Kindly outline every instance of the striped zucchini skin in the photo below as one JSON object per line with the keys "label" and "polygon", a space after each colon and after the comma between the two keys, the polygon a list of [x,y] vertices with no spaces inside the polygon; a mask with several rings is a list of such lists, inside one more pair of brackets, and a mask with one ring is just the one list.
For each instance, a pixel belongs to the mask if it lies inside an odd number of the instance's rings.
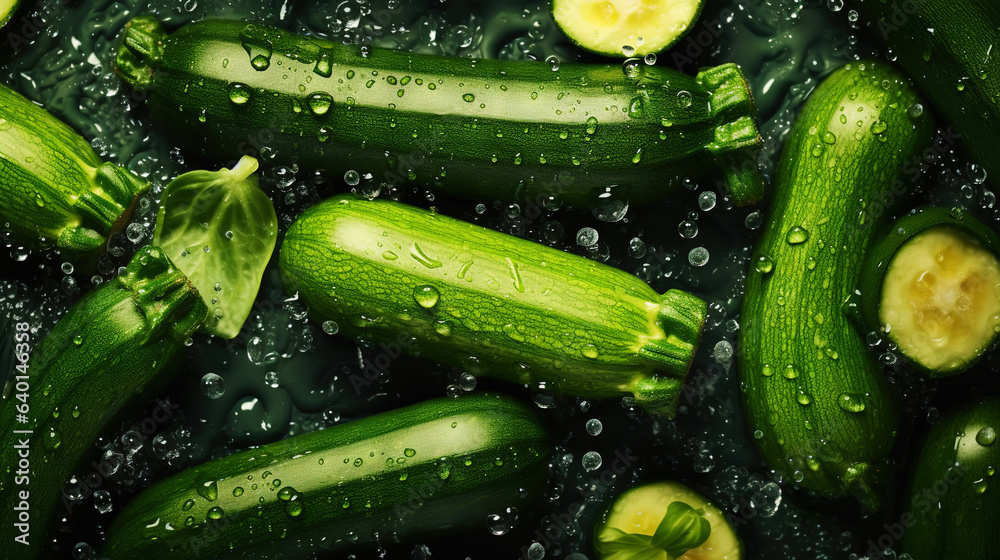
{"label": "striped zucchini skin", "polygon": [[321,202],[305,212],[287,231],[280,253],[279,266],[288,292],[299,292],[316,322],[335,321],[341,332],[354,338],[386,343],[402,342],[409,353],[466,369],[475,375],[486,375],[578,396],[599,398],[631,395],[648,411],[673,416],[681,386],[699,342],[706,309],[704,301],[677,289],[660,296],[635,276],[585,258],[400,203],[342,195]]}
{"label": "striped zucchini skin", "polygon": [[880,224],[884,222],[893,197],[901,196],[910,186],[903,179],[904,170],[915,170],[921,151],[931,143],[932,121],[927,113],[910,118],[908,108],[921,100],[902,75],[883,62],[862,62],[842,67],[817,87],[796,119],[779,162],[769,223],[755,249],[741,313],[741,388],[745,412],[758,448],[768,466],[807,489],[828,497],[852,494],[868,512],[879,508],[882,482],[899,421],[899,406],[861,335],[855,331],[840,306],[857,285],[862,258]]}
{"label": "striped zucchini skin", "polygon": [[[106,426],[126,408],[145,401],[169,383],[183,354],[184,342],[206,318],[207,307],[187,280],[157,248],[148,247],[138,252],[122,275],[92,291],[73,306],[30,356],[26,390],[11,384],[0,401],[0,453],[7,471],[0,481],[4,520],[0,530],[0,557],[26,559],[46,557],[47,539],[60,510],[66,506],[61,497],[65,480],[94,452],[93,444]],[[29,547],[15,541],[16,505],[21,501],[20,491],[29,492],[30,516]],[[30,440],[27,473],[18,472],[24,446],[16,447],[25,439]],[[23,413],[29,418],[27,423],[14,423],[17,415]],[[31,434],[13,433],[17,430],[31,430]],[[18,396],[27,393],[26,401]]]}
{"label": "striped zucchini skin", "polygon": [[556,72],[544,63],[442,57],[338,44],[239,21],[204,21],[187,25],[167,36],[157,20],[142,15],[129,23],[117,59],[117,72],[134,87],[148,89],[147,107],[163,131],[181,146],[208,157],[228,161],[267,145],[274,155],[261,160],[327,170],[336,176],[350,169],[374,174],[376,182],[394,184],[407,181],[451,195],[479,200],[538,200],[551,195],[570,205],[584,205],[612,185],[634,205],[661,199],[678,189],[682,180],[721,166],[737,204],[751,204],[763,195],[763,181],[755,160],[762,142],[754,123],[755,107],[745,79],[734,64],[705,69],[695,78],[667,68],[638,65],[634,78],[625,76],[621,65],[561,64]]}
{"label": "striped zucchini skin", "polygon": [[993,474],[1000,463],[1000,446],[995,440],[1000,427],[1000,397],[990,396],[962,406],[942,416],[939,422],[932,426],[915,458],[913,472],[906,498],[901,505],[900,528],[904,532],[898,551],[909,553],[914,560],[930,560],[948,558],[967,560],[987,560],[996,558],[996,523],[1000,516],[1000,490]]}
{"label": "striped zucchini skin", "polygon": [[891,51],[898,65],[913,80],[935,109],[960,135],[961,146],[994,178],[1000,177],[1000,151],[996,150],[997,131],[1000,127],[1000,66],[996,53],[1000,31],[1000,5],[994,0],[848,0],[847,4],[856,9],[865,20],[872,35]]}
{"label": "striped zucchini skin", "polygon": [[484,527],[488,515],[512,506],[522,507],[540,494],[547,477],[548,438],[534,411],[513,399],[494,394],[479,393],[433,400],[269,444],[188,469],[144,491],[127,505],[112,524],[102,554],[111,559],[192,559],[226,557],[302,557],[318,550],[337,550],[407,541],[431,535]]}
{"label": "striped zucchini skin", "polygon": [[0,85],[0,228],[12,232],[14,241],[34,249],[59,249],[65,258],[86,270],[93,269],[111,234],[127,223],[136,199],[150,189],[150,185],[121,167],[101,161],[86,140],[46,111],[7,87]]}

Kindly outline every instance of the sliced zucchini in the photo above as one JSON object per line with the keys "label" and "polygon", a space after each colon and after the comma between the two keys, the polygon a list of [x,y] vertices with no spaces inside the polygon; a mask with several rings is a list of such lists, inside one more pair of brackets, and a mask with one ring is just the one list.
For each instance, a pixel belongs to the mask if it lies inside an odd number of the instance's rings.
{"label": "sliced zucchini", "polygon": [[571,40],[583,48],[599,54],[611,56],[640,56],[661,51],[671,46],[687,33],[701,13],[703,0],[553,0],[552,11],[555,21]]}
{"label": "sliced zucchini", "polygon": [[[595,546],[602,560],[619,560],[639,558],[665,558],[679,560],[739,560],[743,556],[742,544],[720,510],[705,498],[684,484],[674,481],[661,481],[647,484],[630,489],[619,496],[605,514],[595,531]],[[710,526],[710,531],[704,541],[677,556],[670,554],[670,547],[664,547],[658,552],[652,549],[658,538],[664,543],[671,533],[676,537],[696,535],[700,533],[695,523],[698,516]],[[690,508],[680,508],[673,504],[679,502]],[[697,514],[692,518],[690,507]],[[665,531],[669,524],[671,531]]]}
{"label": "sliced zucchini", "polygon": [[889,234],[874,249],[866,262],[861,291],[879,295],[876,303],[870,295],[864,307],[867,316],[866,329],[879,329],[898,345],[900,352],[915,366],[934,376],[954,375],[968,369],[1000,333],[1000,240],[996,233],[964,212],[937,207],[903,217],[894,224]]}
{"label": "sliced zucchini", "polygon": [[0,28],[4,27],[9,21],[17,9],[20,3],[20,0],[0,0]]}

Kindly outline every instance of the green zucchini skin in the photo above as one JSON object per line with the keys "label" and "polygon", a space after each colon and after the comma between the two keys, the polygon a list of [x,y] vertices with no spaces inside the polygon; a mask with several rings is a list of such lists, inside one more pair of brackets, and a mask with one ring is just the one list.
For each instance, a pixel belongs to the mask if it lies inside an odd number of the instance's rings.
{"label": "green zucchini skin", "polygon": [[348,194],[325,200],[304,212],[285,234],[278,264],[288,292],[298,292],[316,322],[335,321],[340,332],[357,339],[403,345],[409,353],[466,369],[474,375],[484,375],[573,395],[599,398],[634,395],[636,403],[652,413],[673,416],[681,387],[699,342],[707,306],[702,300],[676,289],[660,296],[637,277],[595,261],[400,203],[362,198]]}
{"label": "green zucchini skin", "polygon": [[[923,231],[936,226],[946,226],[966,234],[979,241],[996,254],[1000,256],[1000,236],[993,230],[960,208],[927,207],[921,208],[894,221],[881,234],[878,241],[866,253],[856,295],[852,295],[849,305],[863,334],[874,331],[879,332],[885,330],[879,319],[879,309],[883,287],[883,279],[893,257],[906,242]],[[962,373],[978,361],[979,356],[969,360],[967,367],[944,372],[932,371],[921,366],[919,362],[909,361],[911,365],[937,378]]]}
{"label": "green zucchini skin", "polygon": [[[1,529],[0,557],[28,559],[46,557],[47,537],[64,503],[61,498],[64,482],[93,453],[93,445],[104,428],[125,408],[144,401],[167,385],[175,372],[185,347],[184,342],[207,316],[207,307],[188,281],[157,248],[150,247],[140,250],[122,275],[85,295],[59,322],[49,335],[30,354],[26,376],[7,386],[0,402],[0,454],[8,471],[0,480],[0,493],[5,519]],[[14,541],[21,534],[14,526],[21,491],[28,491],[30,508],[28,545]],[[27,423],[14,423],[17,414],[26,414]],[[31,430],[29,435],[14,430]],[[26,451],[22,441],[29,440]],[[19,461],[28,461],[27,468]]]}
{"label": "green zucchini skin", "polygon": [[612,185],[636,206],[668,197],[686,177],[700,176],[718,165],[726,175],[736,204],[755,203],[763,195],[763,181],[755,161],[762,141],[754,123],[755,107],[745,79],[734,64],[705,69],[695,78],[670,69],[640,65],[634,78],[626,77],[621,65],[561,64],[557,71],[542,63],[441,57],[339,44],[239,21],[203,21],[187,25],[167,36],[156,19],[142,15],[129,22],[117,59],[117,72],[133,87],[148,90],[147,107],[162,130],[182,147],[218,160],[230,160],[265,146],[272,152],[261,160],[325,170],[336,176],[350,169],[373,174],[377,183],[397,184],[407,181],[451,195],[479,200],[540,200],[551,195],[568,204],[585,206]]}
{"label": "green zucchini skin", "polygon": [[905,500],[901,505],[900,523],[904,532],[897,551],[909,553],[914,560],[953,558],[965,560],[985,560],[996,558],[996,523],[1000,515],[1000,488],[993,474],[1000,463],[1000,445],[994,440],[1000,428],[1000,397],[990,396],[962,406],[942,416],[939,422],[932,426],[914,460],[914,468]]}
{"label": "green zucchini skin", "polygon": [[129,503],[112,524],[102,554],[112,560],[142,558],[155,559],[237,557],[303,557],[311,552],[386,544],[485,526],[486,516],[511,506],[522,507],[540,494],[548,474],[547,460],[551,444],[534,411],[514,399],[494,394],[480,393],[432,400],[273,443],[184,470],[141,493]]}
{"label": "green zucchini skin", "polygon": [[960,144],[993,178],[1000,177],[1000,153],[996,148],[997,131],[1000,127],[1000,66],[995,52],[1000,25],[1000,5],[994,0],[848,0],[847,4],[857,10],[867,23],[872,35],[892,52],[898,65],[912,79],[934,108],[958,132]]}
{"label": "green zucchini skin", "polygon": [[827,497],[854,495],[867,512],[879,508],[879,494],[899,420],[898,404],[863,340],[841,311],[841,304],[856,287],[862,258],[879,224],[885,221],[884,195],[897,196],[904,190],[903,171],[931,143],[932,123],[927,112],[911,119],[906,109],[921,100],[902,75],[883,62],[866,61],[845,66],[823,81],[813,92],[794,123],[778,165],[769,222],[755,250],[741,311],[741,387],[745,412],[761,456],[770,467],[802,487]]}
{"label": "green zucchini skin", "polygon": [[150,189],[150,185],[123,168],[100,160],[86,140],[46,111],[7,87],[0,85],[0,107],[4,108],[0,121],[0,227],[11,232],[13,241],[36,250],[58,249],[66,259],[86,270],[92,270],[110,235],[128,223],[136,199]]}

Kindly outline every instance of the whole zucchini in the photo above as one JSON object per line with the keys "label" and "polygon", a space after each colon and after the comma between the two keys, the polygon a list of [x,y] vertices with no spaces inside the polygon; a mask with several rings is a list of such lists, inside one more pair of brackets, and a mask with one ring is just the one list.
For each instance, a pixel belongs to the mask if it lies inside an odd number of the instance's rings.
{"label": "whole zucchini", "polygon": [[586,205],[611,188],[635,205],[667,197],[686,178],[701,175],[718,165],[726,175],[736,204],[751,204],[763,195],[763,181],[755,161],[762,141],[754,125],[755,106],[741,71],[733,64],[705,69],[695,78],[670,69],[640,65],[624,73],[621,65],[561,64],[557,70],[538,62],[450,58],[339,44],[240,21],[203,21],[187,25],[168,36],[155,18],[140,15],[128,24],[117,58],[117,72],[133,87],[148,90],[147,107],[163,131],[182,147],[219,160],[231,160],[266,146],[271,153],[261,159],[342,174],[351,169],[375,175],[376,182],[394,184],[405,180],[455,196],[483,200],[533,200],[552,195],[571,205]]}
{"label": "whole zucchini", "polygon": [[146,490],[130,502],[111,526],[102,554],[109,559],[196,559],[226,556],[303,558],[311,552],[407,541],[421,537],[479,527],[485,531],[486,516],[512,506],[521,507],[539,495],[547,477],[548,438],[533,410],[517,401],[500,395],[477,393],[456,398],[440,398],[269,444],[184,470]]}
{"label": "whole zucchini", "polygon": [[778,165],[769,222],[755,250],[742,307],[740,363],[744,408],[758,448],[768,466],[807,489],[828,497],[852,494],[868,512],[880,507],[879,491],[899,421],[899,407],[864,341],[841,311],[841,304],[856,287],[862,258],[893,200],[907,193],[902,171],[919,162],[920,152],[931,143],[932,122],[927,112],[919,115],[907,108],[922,101],[903,76],[885,62],[860,62],[847,65],[826,78],[812,93],[794,123]]}
{"label": "whole zucchini", "polygon": [[[1000,397],[990,396],[962,406],[943,415],[938,423],[932,426],[914,459],[909,489],[900,509],[904,512],[896,523],[887,527],[889,536],[903,539],[896,548],[898,552],[907,552],[915,560],[935,560],[949,558],[965,560],[989,560],[997,557],[995,544],[996,524],[1000,516],[1000,488],[993,474],[1000,463],[1000,444],[996,444],[996,435],[1000,427]],[[885,548],[881,537],[873,542],[880,549]]]}
{"label": "whole zucchini", "polygon": [[70,310],[35,350],[31,352],[29,325],[18,326],[18,359],[20,363],[12,382],[5,387],[0,404],[0,456],[10,475],[0,478],[4,522],[0,528],[0,557],[26,559],[46,557],[47,542],[59,509],[64,482],[93,451],[98,435],[124,408],[153,396],[170,381],[185,347],[184,342],[206,318],[207,309],[200,296],[157,248],[149,247],[138,252],[123,274],[87,294]]}
{"label": "whole zucchini", "polygon": [[864,332],[880,331],[893,340],[910,364],[935,377],[949,376],[963,372],[974,364],[995,339],[1000,327],[1000,236],[990,228],[959,208],[928,207],[896,220],[866,255],[858,288]]}
{"label": "whole zucchini", "polygon": [[136,199],[151,188],[149,184],[119,166],[101,161],[87,141],[46,111],[7,87],[0,85],[0,228],[12,233],[12,241],[37,250],[57,248],[67,260],[86,270],[92,270],[110,235],[127,224]]}
{"label": "whole zucchini", "polygon": [[341,195],[312,206],[286,231],[278,263],[288,292],[298,292],[316,322],[334,321],[347,336],[382,343],[402,344],[409,353],[464,368],[474,375],[487,375],[573,395],[601,398],[634,394],[636,403],[650,412],[673,416],[680,390],[699,341],[706,310],[705,302],[680,290],[670,290],[661,296],[636,277],[602,263],[400,203]]}
{"label": "whole zucchini", "polygon": [[1000,34],[1000,5],[994,0],[848,0],[848,4],[857,10],[869,27],[872,35],[890,50],[895,61],[915,83],[934,108],[955,130],[961,144],[993,178],[1000,177],[1000,151],[996,150],[997,131],[1000,127],[1000,63],[996,51]]}

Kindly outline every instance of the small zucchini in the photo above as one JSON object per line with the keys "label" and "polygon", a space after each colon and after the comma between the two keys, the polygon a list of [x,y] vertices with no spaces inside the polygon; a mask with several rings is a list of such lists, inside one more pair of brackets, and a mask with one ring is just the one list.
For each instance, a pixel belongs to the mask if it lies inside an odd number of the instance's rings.
{"label": "small zucchini", "polygon": [[584,49],[607,56],[641,56],[662,51],[673,45],[691,29],[703,9],[703,0],[552,0],[553,19],[571,40]]}
{"label": "small zucchini", "polygon": [[189,24],[167,36],[157,19],[144,15],[130,21],[117,56],[117,71],[132,87],[148,90],[147,107],[162,130],[176,143],[196,153],[224,161],[268,147],[266,161],[317,169],[339,176],[350,170],[374,174],[377,183],[398,184],[406,181],[450,195],[479,200],[532,200],[553,196],[568,204],[587,206],[613,186],[620,197],[635,205],[663,199],[680,187],[682,181],[719,167],[726,175],[736,204],[755,203],[763,194],[763,180],[755,162],[762,141],[754,123],[755,107],[743,73],[733,63],[703,70],[696,78],[664,67],[639,65],[627,74],[620,65],[560,64],[558,70],[540,62],[444,57],[346,45],[238,21],[205,21]]}
{"label": "small zucchini", "polygon": [[995,52],[1000,28],[1000,5],[994,0],[847,0],[847,4],[855,9],[867,24],[873,36],[889,49],[896,63],[915,83],[934,108],[955,131],[961,145],[995,179],[1000,176],[1000,150],[996,149],[997,131],[1000,127],[1000,66]]}
{"label": "small zucchini", "polygon": [[1000,327],[1000,237],[991,229],[960,209],[934,207],[920,210],[897,220],[867,254],[859,287],[865,332],[881,331],[897,344],[901,353],[915,366],[933,376],[946,376],[961,373],[974,364],[996,337]]}
{"label": "small zucchini", "polygon": [[486,517],[507,507],[522,507],[540,494],[547,477],[548,438],[533,410],[513,399],[493,394],[479,393],[453,398],[440,398],[276,442],[193,467],[154,485],[129,502],[111,526],[102,555],[110,559],[199,559],[235,555],[241,557],[302,558],[317,551],[381,545],[479,527],[485,531]]}
{"label": "small zucchini", "polygon": [[[914,560],[937,560],[947,558],[966,560],[989,560],[997,557],[995,538],[1000,511],[1000,484],[993,475],[1000,464],[1000,444],[996,443],[997,433],[1000,429],[1000,398],[989,396],[957,408],[943,415],[938,423],[932,426],[914,459],[911,479],[898,523],[886,527],[892,538],[903,537],[896,551],[908,553]],[[885,548],[881,538],[873,542],[880,548]]]}
{"label": "small zucchini", "polygon": [[[5,522],[0,530],[0,557],[26,559],[47,557],[47,545],[61,502],[63,483],[94,450],[93,444],[106,426],[128,407],[149,398],[168,384],[185,349],[184,342],[206,318],[207,308],[188,281],[157,248],[148,247],[138,251],[124,273],[87,294],[71,308],[39,346],[18,366],[12,381],[4,388],[0,408],[0,458],[11,476],[0,477],[0,498],[5,515],[14,515],[23,526]],[[18,328],[18,341],[26,345],[17,351],[27,355],[30,336],[27,324]],[[22,503],[28,504],[28,509],[15,507]]]}
{"label": "small zucchini", "polygon": [[42,108],[7,87],[0,85],[0,107],[4,108],[0,122],[0,228],[11,233],[13,241],[35,250],[58,249],[65,259],[86,270],[95,269],[98,255],[104,250],[109,236],[127,225],[136,199],[149,190],[150,185],[122,167],[101,161],[86,140]]}
{"label": "small zucchini", "polygon": [[659,295],[637,277],[595,261],[400,203],[341,195],[312,206],[288,229],[280,252],[279,267],[288,292],[298,292],[316,322],[337,324],[340,332],[354,338],[386,343],[404,340],[409,353],[466,369],[474,375],[486,375],[572,395],[600,398],[633,395],[637,404],[652,413],[674,415],[680,390],[699,341],[706,310],[704,301],[677,289]]}
{"label": "small zucchini", "polygon": [[742,306],[740,368],[742,397],[749,426],[766,465],[800,486],[828,498],[853,494],[867,512],[877,510],[899,421],[899,405],[861,335],[853,327],[840,307],[857,286],[862,259],[879,227],[888,217],[887,206],[910,189],[903,175],[930,144],[933,126],[929,113],[918,114],[907,109],[922,101],[904,77],[885,62],[862,61],[844,66],[825,79],[811,95],[795,121],[778,164],[769,223],[756,246]]}
{"label": "small zucchini", "polygon": [[[595,529],[595,546],[600,560],[629,560],[637,558],[691,560],[740,560],[743,556],[743,545],[722,512],[707,499],[684,484],[676,481],[663,481],[644,484],[628,490],[617,497]],[[677,502],[688,507],[677,507]]]}

